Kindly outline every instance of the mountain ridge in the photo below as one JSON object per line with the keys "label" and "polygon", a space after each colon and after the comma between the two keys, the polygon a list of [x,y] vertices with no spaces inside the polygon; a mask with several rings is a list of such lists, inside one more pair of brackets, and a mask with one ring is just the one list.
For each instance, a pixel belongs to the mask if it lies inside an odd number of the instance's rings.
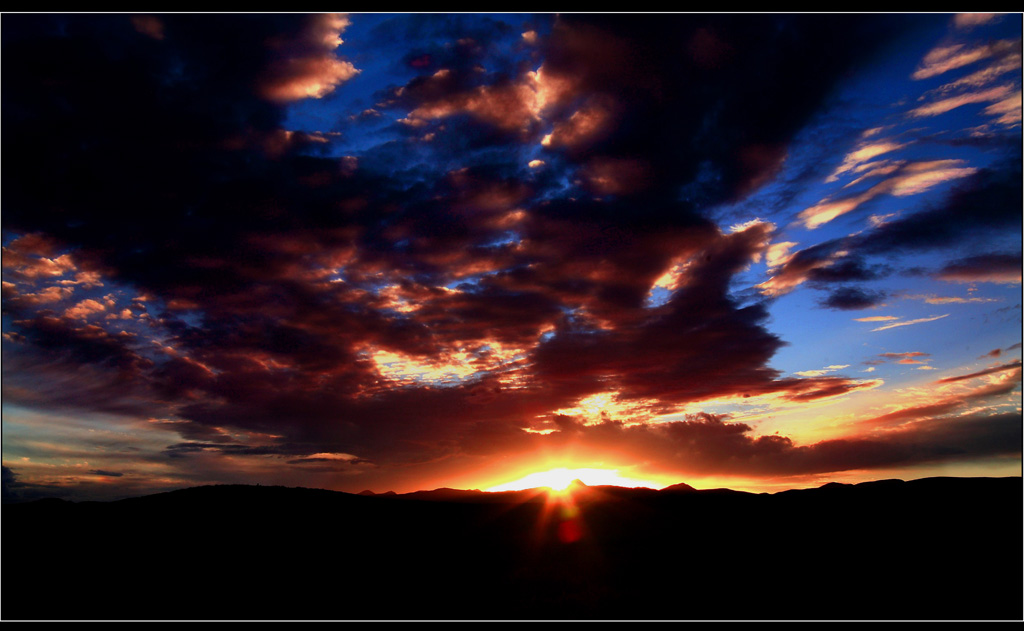
{"label": "mountain ridge", "polygon": [[[5,506],[37,503],[60,502],[75,504],[122,502],[192,492],[198,489],[255,489],[291,490],[302,493],[322,493],[373,498],[409,499],[443,501],[480,499],[485,501],[516,500],[524,496],[535,497],[545,496],[553,490],[549,487],[540,486],[517,490],[497,491],[443,487],[399,493],[393,491],[375,492],[368,489],[357,493],[312,487],[251,484],[207,484],[122,498],[114,500],[70,500],[58,498],[40,498],[19,502],[8,502]],[[706,489],[698,489],[686,483],[678,483],[659,489],[647,487],[629,487],[613,485],[588,485],[580,480],[575,480],[566,488],[571,492],[592,492],[597,491],[621,495],[638,494],[663,494],[692,493],[698,495],[717,495],[728,494],[754,496],[768,496],[819,491],[824,492],[839,492],[850,489],[862,489],[904,485],[930,485],[940,481],[979,480],[1020,480],[1021,476],[1005,476],[1001,477],[983,476],[964,477],[960,476],[930,476],[908,480],[894,478],[853,483],[828,482],[820,486],[788,489],[772,492],[757,493],[722,487]]]}
{"label": "mountain ridge", "polygon": [[[535,489],[497,493],[441,488],[439,494],[365,495],[316,489],[242,485],[210,485],[109,502],[38,501],[3,506],[4,619],[363,619],[1015,619],[1022,611],[1022,593],[1021,569],[1022,479],[1007,478],[925,478],[914,481],[880,481],[757,494],[719,489],[673,491],[578,485],[570,495]],[[85,575],[89,580],[56,580]]]}

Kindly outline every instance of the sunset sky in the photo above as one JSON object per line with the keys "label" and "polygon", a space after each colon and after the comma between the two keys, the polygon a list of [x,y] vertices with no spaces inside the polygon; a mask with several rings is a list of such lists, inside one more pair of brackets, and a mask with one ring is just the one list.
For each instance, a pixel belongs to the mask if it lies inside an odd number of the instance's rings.
{"label": "sunset sky", "polygon": [[2,20],[3,77],[2,320],[3,498],[110,499],[204,484],[237,483],[402,492],[441,487],[492,489],[547,470],[590,470],[592,483],[675,484],[767,491],[873,479],[1021,475],[1021,280],[1022,260],[1021,15],[633,15],[629,14],[5,15]]}

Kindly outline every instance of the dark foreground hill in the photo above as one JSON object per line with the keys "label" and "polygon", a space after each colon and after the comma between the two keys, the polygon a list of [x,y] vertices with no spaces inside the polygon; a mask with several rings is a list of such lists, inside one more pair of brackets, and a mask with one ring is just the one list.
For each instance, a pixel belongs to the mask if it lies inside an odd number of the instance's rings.
{"label": "dark foreground hill", "polygon": [[1022,615],[1022,478],[932,478],[910,482],[888,481],[768,494],[692,490],[684,485],[666,491],[578,486],[571,499],[558,500],[538,490],[499,494],[447,490],[403,495],[357,495],[318,490],[243,486],[202,487],[108,503],[41,501],[2,508],[2,615],[4,619],[970,619],[1020,619]]}

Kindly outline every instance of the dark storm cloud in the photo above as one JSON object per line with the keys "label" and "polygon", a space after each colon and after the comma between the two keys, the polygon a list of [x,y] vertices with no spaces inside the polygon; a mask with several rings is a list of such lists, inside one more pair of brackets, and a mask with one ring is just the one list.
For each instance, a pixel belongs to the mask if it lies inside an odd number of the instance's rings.
{"label": "dark storm cloud", "polygon": [[[743,197],[776,171],[790,141],[845,76],[900,30],[900,16],[564,16],[538,50],[552,100],[539,110],[527,66],[477,72],[476,63],[494,52],[484,35],[519,36],[489,22],[477,36],[424,16],[409,23],[465,39],[410,49],[404,62],[423,73],[390,95],[387,107],[407,116],[401,139],[350,158],[330,157],[316,135],[285,132],[283,101],[320,85],[343,91],[347,68],[329,45],[332,26],[325,19],[299,15],[165,15],[155,22],[122,16],[10,16],[3,22],[4,52],[20,63],[4,69],[5,235],[45,235],[47,255],[73,251],[77,265],[135,293],[153,316],[152,328],[120,332],[41,310],[22,293],[11,332],[24,342],[5,346],[5,395],[40,406],[71,405],[156,418],[187,440],[165,450],[176,457],[205,452],[243,456],[347,453],[377,461],[420,461],[486,445],[529,444],[528,424],[593,393],[611,391],[656,413],[713,397],[777,393],[796,402],[838,395],[866,385],[843,378],[783,379],[768,363],[783,342],[766,328],[768,312],[762,303],[744,306],[730,296],[730,282],[768,243],[764,224],[726,236],[707,218],[712,204]],[[517,359],[468,383],[390,382],[372,358],[377,350],[437,363],[465,350],[483,358],[488,343],[516,347]],[[662,306],[648,309],[644,302],[656,278],[684,262],[683,283]],[[544,170],[528,173],[521,151],[546,133],[542,121],[555,127]],[[815,281],[862,280],[877,272],[852,258]],[[228,442],[222,427],[267,434],[263,445]],[[720,427],[678,429],[697,440],[718,440]],[[748,450],[742,434],[727,444]]]}
{"label": "dark storm cloud", "polygon": [[29,320],[16,321],[20,331],[40,359],[45,359],[48,363],[74,366],[83,365],[100,366],[135,375],[139,374],[151,366],[152,362],[133,351],[134,336],[130,334],[113,334],[100,326],[76,322],[44,310]]}
{"label": "dark storm cloud", "polygon": [[172,420],[150,419],[149,423],[158,428],[177,433],[182,438],[188,441],[224,443],[233,441],[231,437],[218,428],[199,424],[192,421],[182,420]]}
{"label": "dark storm cloud", "polygon": [[897,33],[901,20],[843,20],[820,16],[774,16],[767,21],[749,16],[707,16],[679,21],[639,15],[593,16],[566,15],[557,20],[545,51],[545,70],[573,81],[578,98],[565,100],[566,115],[598,95],[623,108],[612,131],[597,143],[581,146],[579,155],[567,150],[574,159],[590,161],[594,155],[620,159],[644,158],[648,190],[679,191],[683,186],[694,185],[696,194],[709,201],[734,198],[754,189],[778,168],[788,142],[829,94],[840,77],[871,56],[872,47],[864,47],[865,41],[880,45]]}
{"label": "dark storm cloud", "polygon": [[843,287],[835,290],[826,298],[819,303],[822,307],[841,310],[858,310],[876,307],[883,303],[886,297],[886,293],[882,291],[871,291],[853,287]]}
{"label": "dark storm cloud", "polygon": [[572,330],[571,321],[537,352],[536,373],[547,382],[582,387],[582,382],[606,382],[619,387],[625,398],[652,398],[667,402],[681,402],[736,393],[752,395],[773,392],[789,392],[796,396],[811,396],[823,386],[832,389],[836,384],[828,379],[778,380],[779,373],[766,367],[768,360],[783,342],[762,327],[768,313],[762,304],[740,308],[728,295],[728,281],[748,261],[754,247],[764,236],[762,227],[725,237],[696,257],[686,287],[678,290],[666,304],[654,311],[641,323],[630,326],[629,321],[605,331]]}
{"label": "dark storm cloud", "polygon": [[864,261],[851,257],[847,257],[832,263],[825,267],[816,267],[810,270],[808,274],[809,282],[820,284],[874,280],[885,277],[891,271],[889,267],[884,265],[867,265]]}
{"label": "dark storm cloud", "polygon": [[9,402],[47,409],[91,410],[121,414],[149,415],[159,413],[163,405],[152,398],[147,376],[154,365],[153,360],[137,352],[138,342],[135,336],[126,332],[112,333],[100,326],[66,319],[43,309],[31,319],[14,321],[20,335],[4,342],[3,372],[4,380],[3,397]]}
{"label": "dark storm cloud", "polygon": [[987,254],[970,257],[950,262],[934,275],[937,279],[958,282],[988,282],[1021,283],[1022,259],[1020,252],[1015,254]]}
{"label": "dark storm cloud", "polygon": [[[987,415],[983,413],[947,418],[929,418],[923,413],[915,415],[928,419],[874,437],[828,440],[799,447],[789,438],[777,435],[754,436],[752,427],[743,423],[731,423],[718,416],[706,414],[694,415],[686,420],[660,424],[631,426],[612,422],[590,425],[566,421],[561,432],[544,437],[550,446],[561,442],[593,448],[613,448],[620,453],[644,454],[666,468],[684,472],[741,475],[796,475],[932,463],[964,458],[1019,454],[1021,441],[1021,414],[1017,413]],[[931,414],[945,412],[951,408],[930,410]]]}
{"label": "dark storm cloud", "polygon": [[496,128],[527,133],[536,143],[540,138],[535,109],[539,107],[544,118],[555,122],[551,150],[552,157],[563,156],[582,168],[583,179],[603,178],[604,164],[615,171],[614,186],[591,186],[595,192],[643,192],[676,197],[681,189],[707,202],[735,198],[758,187],[780,166],[787,143],[822,103],[842,76],[870,57],[873,50],[898,33],[900,18],[777,16],[692,16],[680,21],[640,15],[563,15],[556,18],[550,37],[543,43],[540,75],[501,76],[488,85],[467,86],[466,73],[457,68],[415,80],[402,88],[399,102],[417,115],[420,124],[459,126],[467,119],[448,119],[458,113]]}

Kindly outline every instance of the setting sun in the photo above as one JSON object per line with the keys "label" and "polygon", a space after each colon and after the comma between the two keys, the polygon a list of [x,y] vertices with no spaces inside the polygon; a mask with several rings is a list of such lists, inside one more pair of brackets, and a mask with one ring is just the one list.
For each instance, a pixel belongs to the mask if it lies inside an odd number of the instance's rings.
{"label": "setting sun", "polygon": [[564,490],[575,480],[579,480],[588,486],[607,485],[612,485],[624,487],[639,487],[660,488],[665,485],[652,481],[635,479],[621,476],[618,469],[575,468],[556,468],[547,471],[531,473],[521,478],[486,489],[491,492],[518,490],[541,487],[546,487],[555,490]]}

